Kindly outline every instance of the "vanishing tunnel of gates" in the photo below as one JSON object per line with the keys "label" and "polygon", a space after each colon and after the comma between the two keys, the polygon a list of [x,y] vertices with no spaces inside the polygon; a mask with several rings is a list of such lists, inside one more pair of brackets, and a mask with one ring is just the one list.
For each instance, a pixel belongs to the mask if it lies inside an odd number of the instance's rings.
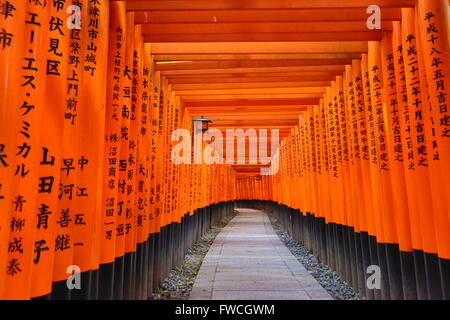
{"label": "vanishing tunnel of gates", "polygon": [[[449,76],[449,0],[251,1],[158,1],[58,0],[46,1],[0,0],[0,299],[148,299],[173,268],[183,262],[186,250],[214,224],[232,214],[235,207],[254,207],[273,213],[287,231],[346,281],[361,295],[371,299],[450,299],[450,114],[448,110]],[[227,128],[279,129],[280,145],[268,155],[277,166],[269,175],[261,175],[262,163],[250,164],[250,151],[227,162],[195,163],[193,151],[186,156],[192,162],[176,164],[172,159],[173,131],[181,127],[193,133],[192,119],[202,115],[213,120],[211,127],[224,133]],[[369,30],[366,24],[368,5],[381,7],[381,30]],[[378,266],[381,273],[381,288],[368,288],[369,267]],[[81,275],[81,288],[69,288],[67,280],[73,273]],[[202,147],[215,146],[215,154],[225,154],[217,144],[200,140]],[[258,144],[259,155],[273,137]]]}

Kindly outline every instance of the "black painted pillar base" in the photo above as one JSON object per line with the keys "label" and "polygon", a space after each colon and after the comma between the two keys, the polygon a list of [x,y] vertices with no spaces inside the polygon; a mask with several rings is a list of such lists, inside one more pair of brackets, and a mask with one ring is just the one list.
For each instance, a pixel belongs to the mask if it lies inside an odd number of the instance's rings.
{"label": "black painted pillar base", "polygon": [[391,244],[385,243],[385,248],[388,270],[390,295],[390,300],[403,300],[404,295],[403,294],[403,284],[401,266],[400,253],[399,248],[397,244]]}
{"label": "black painted pillar base", "polygon": [[123,298],[124,286],[124,258],[123,256],[115,258],[115,261],[114,266],[115,264],[114,271],[114,286],[113,299],[116,300],[122,300]]}
{"label": "black painted pillar base", "polygon": [[418,298],[416,283],[416,272],[415,268],[413,252],[400,251],[400,260],[402,277],[403,295],[403,300],[417,300]]}
{"label": "black painted pillar base", "polygon": [[104,264],[99,264],[99,289],[98,300],[112,300],[114,296],[114,270],[115,266],[114,262]]}
{"label": "black painted pillar base", "polygon": [[413,250],[413,255],[414,265],[416,272],[416,280],[417,296],[418,300],[427,300],[429,299],[427,282],[425,272],[426,274],[425,265],[425,260],[423,251],[419,250]]}
{"label": "black painted pillar base", "polygon": [[355,248],[356,270],[356,276],[357,280],[356,285],[354,288],[356,292],[358,292],[360,296],[366,296],[366,291],[365,286],[366,288],[365,275],[365,254],[366,254],[365,250],[367,250],[363,245],[363,236],[364,238],[363,232],[355,232],[354,238]]}
{"label": "black painted pillar base", "polygon": [[81,287],[82,288],[78,289],[75,288],[71,290],[71,300],[88,300],[89,298],[89,294],[91,289],[92,279],[92,271],[86,271],[80,273],[81,281]]}
{"label": "black painted pillar base", "polygon": [[153,266],[153,279],[152,288],[153,288],[152,292],[156,292],[158,290],[160,282],[160,269],[161,247],[161,232],[159,232],[154,234],[154,245]]}
{"label": "black painted pillar base", "polygon": [[[369,235],[368,237],[369,241],[370,259],[370,265],[380,266],[381,269],[378,253],[377,246],[376,237],[374,236]],[[375,300],[381,300],[382,298],[382,289],[372,289],[368,288],[368,290],[372,290],[373,294]],[[367,270],[366,268],[366,272],[367,274]]]}
{"label": "black painted pillar base", "polygon": [[347,272],[349,272],[349,281],[350,285],[354,288],[359,288],[358,281],[358,267],[360,262],[361,261],[357,259],[358,255],[356,243],[356,239],[360,234],[355,232],[354,227],[347,227],[347,232],[348,246],[349,250],[348,255],[349,259],[347,265]]}
{"label": "black painted pillar base", "polygon": [[361,247],[362,259],[362,269],[359,276],[361,278],[360,282],[360,294],[365,297],[369,300],[374,300],[375,296],[374,291],[368,288],[367,287],[367,268],[372,264],[370,240],[371,236],[369,236],[368,232],[360,232]]}
{"label": "black painted pillar base", "polygon": [[147,254],[146,249],[146,241],[141,243],[137,243],[135,255],[135,262],[133,282],[135,288],[134,292],[135,299],[139,300],[146,299],[146,291],[144,294],[144,290],[146,290],[146,275],[147,269],[145,265],[146,261],[145,262]]}
{"label": "black painted pillar base", "polygon": [[424,251],[425,264],[426,276],[428,291],[428,295],[430,300],[442,300],[443,296],[441,284],[439,264],[439,259],[437,254],[425,253]]}
{"label": "black painted pillar base", "polygon": [[439,258],[439,265],[441,282],[443,297],[444,300],[450,300],[450,259]]}
{"label": "black painted pillar base", "polygon": [[53,282],[52,285],[51,300],[71,300],[71,291],[73,290],[68,289],[67,284],[67,280],[62,280],[64,281]]}
{"label": "black painted pillar base", "polygon": [[91,300],[98,300],[99,290],[99,270],[97,269],[91,271],[91,285],[88,299]]}
{"label": "black painted pillar base", "polygon": [[51,293],[37,297],[34,297],[29,300],[45,301],[51,300]]}
{"label": "black painted pillar base", "polygon": [[153,270],[154,266],[155,240],[155,235],[154,233],[149,235],[148,244],[149,242],[148,249],[148,267],[147,288],[147,298],[145,299],[152,299],[153,287]]}
{"label": "black painted pillar base", "polygon": [[123,293],[123,299],[126,300],[132,300],[134,295],[132,281],[134,270],[133,266],[134,266],[133,260],[134,258],[134,252],[129,252],[124,254],[124,272]]}
{"label": "black painted pillar base", "polygon": [[386,244],[384,243],[377,243],[377,252],[379,265],[381,273],[381,296],[382,300],[390,300],[390,296],[389,277],[387,261],[386,252]]}

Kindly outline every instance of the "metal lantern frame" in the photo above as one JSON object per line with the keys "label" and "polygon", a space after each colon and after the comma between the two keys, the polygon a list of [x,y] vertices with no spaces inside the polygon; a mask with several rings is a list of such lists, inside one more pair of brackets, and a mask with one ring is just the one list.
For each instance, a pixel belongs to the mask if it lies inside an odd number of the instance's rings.
{"label": "metal lantern frame", "polygon": [[212,120],[208,119],[203,116],[202,116],[199,118],[193,119],[194,126],[195,128],[195,122],[201,122],[201,129],[203,133],[207,131],[209,126],[209,123],[212,123]]}

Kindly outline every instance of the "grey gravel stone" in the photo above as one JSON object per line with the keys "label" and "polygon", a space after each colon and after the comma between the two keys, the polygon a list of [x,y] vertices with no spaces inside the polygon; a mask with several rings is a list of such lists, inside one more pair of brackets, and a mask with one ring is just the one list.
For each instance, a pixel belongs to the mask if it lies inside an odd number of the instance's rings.
{"label": "grey gravel stone", "polygon": [[270,220],[275,231],[282,242],[288,247],[292,254],[296,257],[298,261],[302,263],[308,271],[331,296],[336,300],[365,300],[365,298],[361,298],[346,282],[342,280],[336,272],[332,270],[326,265],[319,263],[316,257],[312,254],[300,243],[290,237],[282,228],[276,218],[272,215],[268,214]]}
{"label": "grey gravel stone", "polygon": [[178,266],[171,271],[168,278],[163,282],[158,291],[152,294],[154,300],[188,300],[196,277],[200,269],[202,262],[214,240],[219,233],[237,213],[236,210],[233,215],[223,219],[218,225],[215,225],[188,250],[182,266]]}

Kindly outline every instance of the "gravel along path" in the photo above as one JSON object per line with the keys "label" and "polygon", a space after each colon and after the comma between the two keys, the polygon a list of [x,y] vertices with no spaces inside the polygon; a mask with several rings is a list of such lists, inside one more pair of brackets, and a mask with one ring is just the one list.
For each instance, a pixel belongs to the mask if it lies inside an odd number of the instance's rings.
{"label": "gravel along path", "polygon": [[359,297],[359,296],[345,281],[341,280],[338,274],[326,265],[319,263],[316,257],[312,254],[301,244],[289,236],[282,228],[277,219],[270,214],[268,214],[270,220],[275,231],[281,240],[289,249],[292,254],[296,257],[298,261],[302,263],[308,271],[331,296],[336,300],[366,300]]}
{"label": "gravel along path", "polygon": [[152,294],[154,300],[188,300],[195,280],[203,260],[214,240],[219,233],[238,212],[236,210],[233,215],[223,219],[219,224],[214,226],[188,250],[184,260],[183,265],[174,268],[165,280],[157,292]]}
{"label": "gravel along path", "polygon": [[[214,226],[188,250],[183,265],[177,267],[172,270],[168,278],[166,278],[158,292],[153,293],[153,300],[188,300],[196,277],[204,258],[217,235],[228,223],[234,216],[234,215],[222,220],[220,224]],[[338,274],[327,266],[318,262],[317,258],[313,255],[302,245],[288,235],[281,227],[277,220],[272,215],[268,214],[270,220],[275,231],[283,243],[287,246],[290,251],[305,267],[308,271],[331,296],[336,300],[362,300],[357,294],[346,282],[341,280]]]}

